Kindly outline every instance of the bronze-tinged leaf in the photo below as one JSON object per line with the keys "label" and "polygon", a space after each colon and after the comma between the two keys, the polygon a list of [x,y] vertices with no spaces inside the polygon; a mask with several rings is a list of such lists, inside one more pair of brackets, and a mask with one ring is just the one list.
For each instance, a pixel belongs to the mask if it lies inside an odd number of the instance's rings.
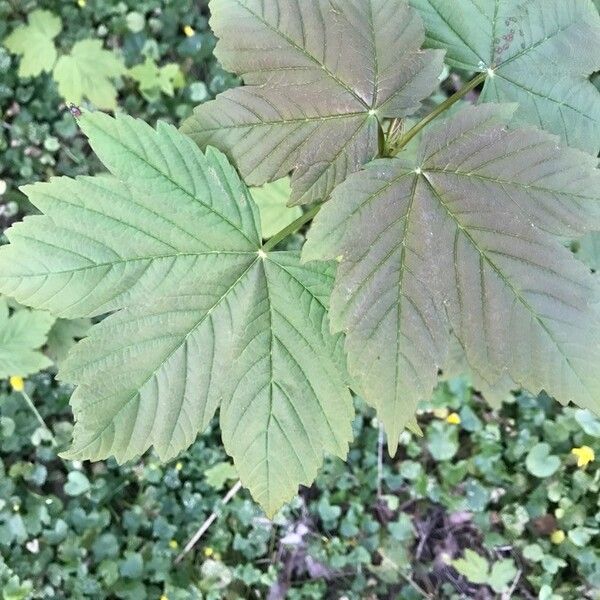
{"label": "bronze-tinged leaf", "polygon": [[219,39],[215,52],[225,68],[241,75],[247,85],[224,93],[214,101],[199,106],[181,128],[203,148],[210,144],[224,151],[234,162],[248,184],[257,186],[292,173],[292,203],[301,204],[326,199],[334,187],[362,165],[375,157],[379,146],[380,124],[384,118],[404,116],[413,113],[437,85],[442,66],[443,52],[423,51],[424,29],[419,17],[404,0],[310,0],[213,0],[211,25]]}
{"label": "bronze-tinged leaf", "polygon": [[596,281],[562,244],[560,238],[598,226],[600,215],[600,177],[592,158],[577,150],[559,148],[554,137],[532,129],[508,130],[505,125],[511,118],[514,106],[488,104],[466,109],[424,133],[416,158],[399,158],[374,161],[337,188],[316,219],[304,250],[304,260],[336,258],[340,264],[330,305],[333,330],[346,332],[349,367],[369,401],[377,408],[387,428],[392,449],[417,400],[428,397],[436,382],[437,370],[446,366],[448,341],[455,335],[470,366],[487,389],[503,391],[519,385],[536,393],[543,389],[564,403],[571,402],[600,411],[600,329],[597,311],[591,304],[598,292]]}

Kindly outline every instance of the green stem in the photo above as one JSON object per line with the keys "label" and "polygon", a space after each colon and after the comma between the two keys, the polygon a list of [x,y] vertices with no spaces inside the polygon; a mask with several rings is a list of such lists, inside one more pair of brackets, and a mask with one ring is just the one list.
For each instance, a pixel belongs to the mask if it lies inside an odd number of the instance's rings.
{"label": "green stem", "polygon": [[395,147],[392,156],[395,156],[428,125],[444,112],[486,80],[488,73],[483,72],[478,75],[445,101],[439,105],[429,114],[420,121],[403,136]]}
{"label": "green stem", "polygon": [[[464,86],[419,122],[403,136],[399,140],[398,144],[392,144],[393,148],[391,156],[395,156],[421,131],[430,123],[447,110],[454,104],[465,96],[479,85],[484,82],[487,76],[487,72],[482,72]],[[296,220],[276,234],[265,243],[261,249],[265,252],[270,251],[286,238],[299,230],[313,219],[317,215],[323,205],[318,203]],[[389,133],[392,137],[395,131],[399,126],[400,120],[394,119],[390,126]]]}
{"label": "green stem", "polygon": [[262,249],[264,252],[268,252],[274,248],[282,241],[290,235],[296,232],[313,219],[321,209],[322,204],[317,204],[310,209],[300,217],[272,237],[264,244]]}
{"label": "green stem", "polygon": [[28,406],[35,416],[43,429],[48,432],[50,436],[52,441],[52,445],[56,445],[56,442],[53,433],[47,425],[38,411],[29,395],[24,391],[20,391],[21,394],[25,400]]}

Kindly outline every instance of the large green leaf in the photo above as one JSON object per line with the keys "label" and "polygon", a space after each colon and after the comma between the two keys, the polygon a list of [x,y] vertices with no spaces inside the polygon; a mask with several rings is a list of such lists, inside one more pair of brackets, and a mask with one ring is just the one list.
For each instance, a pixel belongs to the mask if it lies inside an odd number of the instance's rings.
{"label": "large green leaf", "polygon": [[52,362],[39,350],[46,342],[47,335],[54,322],[54,318],[48,313],[44,311],[33,311],[23,308],[15,309],[11,315],[5,298],[0,298],[0,378],[6,378],[12,376],[26,376],[50,366]]}
{"label": "large green leaf", "polygon": [[112,118],[98,113],[84,115],[80,123],[96,153],[114,176],[57,180],[24,188],[43,215],[28,217],[7,232],[11,244],[0,251],[0,288],[29,305],[44,307],[63,317],[85,317],[118,310],[103,321],[71,352],[60,372],[61,377],[78,385],[71,402],[77,419],[73,446],[65,456],[81,459],[101,459],[113,454],[120,462],[135,457],[153,445],[164,460],[190,445],[208,424],[219,405],[224,444],[234,459],[241,478],[270,515],[297,491],[298,483],[310,484],[327,451],[344,457],[351,434],[352,404],[345,382],[340,337],[330,335],[326,305],[333,277],[329,266],[302,267],[297,253],[262,252],[258,212],[246,187],[221,153],[210,148],[204,156],[195,144],[172,127],[161,122],[156,130],[129,117]]}
{"label": "large green leaf", "polygon": [[80,104],[85,97],[98,108],[114,110],[116,106],[117,91],[112,80],[126,73],[125,64],[112,52],[104,49],[101,40],[87,39],[77,42],[73,47],[70,54],[62,56],[58,61],[54,70],[53,75],[58,85],[60,94],[69,102]]}
{"label": "large green leaf", "polygon": [[600,178],[593,158],[575,149],[559,149],[553,137],[534,129],[509,131],[504,127],[515,107],[490,104],[464,110],[424,134],[417,157],[377,160],[339,186],[317,217],[304,251],[305,260],[338,258],[339,266],[331,303],[331,318],[334,331],[346,331],[349,371],[358,381],[368,400],[376,406],[387,427],[392,448],[413,404],[431,393],[438,370],[446,365],[448,339],[454,334],[473,369],[490,388],[523,387],[536,392],[543,389],[565,403],[570,401],[600,411],[600,353],[598,316],[590,304],[597,294],[595,280],[561,243],[561,239],[599,224]]}
{"label": "large green leaf", "polygon": [[300,204],[326,199],[334,187],[350,173],[377,155],[381,120],[411,114],[436,86],[442,67],[442,54],[437,51],[420,51],[425,36],[422,22],[405,0],[316,0],[309,2],[296,0],[211,0],[213,30],[220,39],[215,52],[225,68],[241,75],[248,86],[228,91],[214,101],[199,106],[182,128],[202,147],[211,144],[226,152],[234,161],[248,184],[257,186],[283,177],[292,171],[293,203]]}
{"label": "large green leaf", "polygon": [[583,262],[596,272],[600,272],[600,232],[595,232],[589,233],[579,240],[578,244],[577,255]]}
{"label": "large green leaf", "polygon": [[62,23],[60,18],[49,11],[37,9],[28,14],[28,24],[17,27],[4,41],[4,45],[12,52],[21,56],[18,73],[19,77],[35,77],[45,71],[50,73],[57,59],[57,53],[53,39],[59,34],[62,28]]}
{"label": "large green leaf", "polygon": [[447,50],[447,61],[452,66],[469,71],[490,71],[481,97],[483,101],[518,102],[517,120],[522,123],[530,123],[560,135],[570,145],[597,155],[600,148],[600,95],[589,80],[589,76],[600,68],[600,16],[590,0],[455,0],[409,0],[418,9],[426,24],[428,46]]}

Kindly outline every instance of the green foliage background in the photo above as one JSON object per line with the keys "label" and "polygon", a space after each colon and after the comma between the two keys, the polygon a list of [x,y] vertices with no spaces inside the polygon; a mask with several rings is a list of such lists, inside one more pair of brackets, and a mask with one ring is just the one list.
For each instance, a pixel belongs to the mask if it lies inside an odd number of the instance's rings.
{"label": "green foliage background", "polygon": [[[177,566],[173,562],[184,544],[236,482],[215,426],[177,460],[161,466],[154,454],[120,468],[112,460],[91,465],[59,460],[56,452],[68,444],[73,426],[68,400],[71,390],[57,384],[49,372],[28,379],[27,390],[53,432],[54,442],[25,404],[22,395],[1,384],[0,397],[0,589],[2,599],[53,598],[197,599],[202,598],[493,598],[512,593],[514,598],[551,600],[600,598],[600,472],[596,461],[579,468],[571,449],[588,445],[600,457],[600,422],[585,411],[559,407],[548,398],[519,395],[494,414],[461,378],[440,387],[431,402],[423,406],[418,419],[425,437],[405,433],[396,457],[379,456],[379,428],[372,412],[358,400],[354,442],[347,462],[329,460],[314,484],[269,522],[244,492],[237,493],[193,551]],[[191,113],[192,107],[237,83],[212,57],[215,40],[208,28],[206,2],[175,0],[0,1],[0,40],[6,37],[35,8],[45,8],[62,17],[63,29],[57,39],[59,53],[68,52],[77,41],[95,37],[122,57],[128,69],[151,60],[160,66],[178,63],[186,81],[169,96],[165,88],[151,90],[126,77],[116,81],[121,110],[153,123],[160,118],[177,124]],[[74,176],[99,170],[49,74],[25,80],[17,76],[18,59],[0,46],[0,164],[2,229],[30,208],[17,187],[56,174]],[[451,73],[436,98],[438,102],[457,86],[457,75]],[[464,562],[454,563],[468,547],[480,558],[467,554]],[[187,25],[195,30],[189,37],[183,30]]]}

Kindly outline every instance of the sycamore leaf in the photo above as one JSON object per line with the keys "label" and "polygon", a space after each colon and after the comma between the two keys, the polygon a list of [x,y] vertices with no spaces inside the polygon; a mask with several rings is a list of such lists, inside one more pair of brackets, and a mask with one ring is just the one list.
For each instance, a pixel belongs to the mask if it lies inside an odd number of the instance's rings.
{"label": "sycamore leaf", "polygon": [[339,267],[330,305],[333,331],[345,331],[350,374],[357,379],[367,399],[379,409],[393,449],[401,428],[416,402],[430,395],[438,371],[446,362],[449,335],[456,335],[474,372],[491,387],[516,384],[534,392],[544,389],[563,403],[571,402],[600,411],[600,331],[597,312],[590,306],[597,294],[596,282],[586,268],[563,246],[561,239],[598,225],[600,209],[600,175],[592,157],[574,149],[558,149],[554,137],[533,129],[509,131],[503,125],[510,120],[514,107],[490,104],[466,109],[424,133],[416,159],[395,158],[375,161],[337,188],[316,219],[304,250],[304,260],[338,258]]}
{"label": "sycamore leaf", "polygon": [[51,362],[39,349],[45,344],[47,335],[54,321],[53,317],[45,311],[34,311],[23,308],[15,309],[11,316],[6,299],[0,297],[0,378],[6,378],[12,376],[20,376],[24,377],[51,366]]}
{"label": "sycamore leaf", "polygon": [[600,272],[600,232],[595,232],[589,233],[579,240],[578,245],[577,256],[587,265],[596,272]]}
{"label": "sycamore leaf", "polygon": [[134,80],[138,82],[140,89],[143,93],[150,94],[156,90],[162,92],[168,96],[173,96],[176,87],[180,87],[183,83],[183,75],[177,63],[170,63],[160,67],[156,63],[151,57],[147,56],[145,62],[129,69],[128,73]]}
{"label": "sycamore leaf", "polygon": [[589,76],[600,68],[600,16],[590,0],[476,0],[409,0],[425,20],[428,46],[447,50],[447,62],[452,66],[469,71],[493,70],[484,87],[480,100],[496,102],[518,102],[517,122],[538,125],[543,129],[560,135],[566,143],[597,156],[600,146],[600,95],[589,80]]}
{"label": "sycamore leaf", "polygon": [[62,362],[76,342],[84,338],[88,333],[92,325],[91,319],[62,319],[58,318],[54,323],[48,335],[46,347],[46,351],[49,357],[56,363]]}
{"label": "sycamore leaf", "polygon": [[209,148],[205,156],[193,142],[169,125],[160,122],[156,131],[138,119],[86,113],[79,121],[95,151],[113,176],[56,179],[24,188],[33,204],[44,214],[29,217],[6,232],[11,244],[0,249],[0,287],[26,304],[47,308],[61,317],[88,317],[111,311],[69,355],[59,375],[78,386],[71,400],[76,420],[73,446],[65,456],[81,459],[102,459],[113,454],[120,462],[133,458],[153,445],[165,461],[191,444],[219,407],[224,446],[233,457],[241,479],[271,516],[302,484],[311,484],[325,452],[346,455],[354,409],[345,383],[341,337],[331,335],[326,308],[333,277],[330,265],[302,266],[297,253],[263,253],[258,211],[246,187],[221,153]]}
{"label": "sycamore leaf", "polygon": [[302,210],[298,207],[288,207],[287,204],[290,199],[291,193],[290,179],[287,177],[275,182],[265,184],[259,188],[254,188],[250,190],[253,198],[259,209],[263,234],[266,239],[270,238],[302,215]]}
{"label": "sycamore leaf", "polygon": [[54,66],[57,58],[57,53],[53,39],[59,34],[62,28],[62,22],[60,18],[49,11],[43,10],[35,10],[28,15],[28,24],[19,26],[4,40],[4,44],[10,52],[20,55],[21,59],[18,72],[20,78],[37,76],[44,72],[50,72]]}
{"label": "sycamore leaf", "polygon": [[62,56],[57,63],[53,75],[58,85],[60,93],[67,101],[79,105],[85,97],[98,108],[113,110],[116,108],[117,91],[112,81],[126,72],[123,62],[113,52],[103,49],[101,40],[87,39],[76,42],[69,55]]}
{"label": "sycamore leaf", "polygon": [[216,146],[232,158],[247,183],[256,186],[284,177],[292,171],[292,203],[299,204],[326,199],[334,187],[349,174],[376,156],[379,146],[380,124],[386,117],[401,117],[412,113],[435,88],[442,68],[442,52],[419,50],[424,38],[423,22],[404,0],[316,0],[309,2],[298,0],[213,0],[211,25],[219,40],[215,53],[225,68],[242,76],[247,86],[227,91],[214,101],[200,105],[182,127],[201,147]]}

